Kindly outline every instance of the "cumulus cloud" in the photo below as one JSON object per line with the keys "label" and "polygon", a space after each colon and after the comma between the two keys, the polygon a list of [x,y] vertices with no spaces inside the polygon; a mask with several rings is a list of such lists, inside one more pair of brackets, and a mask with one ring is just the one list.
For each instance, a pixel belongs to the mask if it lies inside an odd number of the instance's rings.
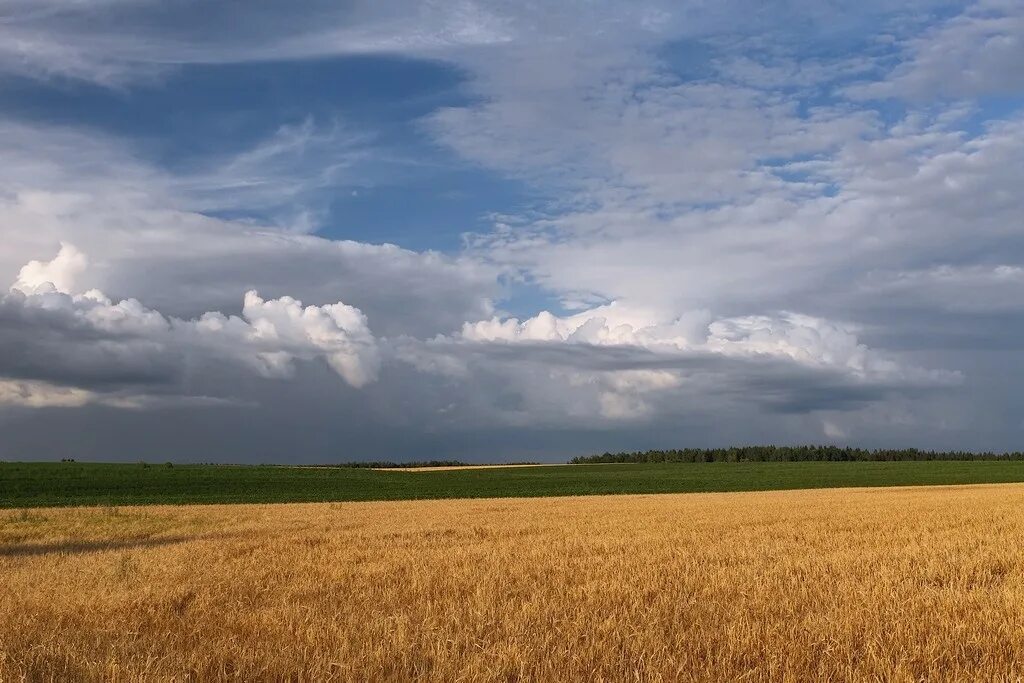
{"label": "cumulus cloud", "polygon": [[[720,355],[726,357],[772,358],[790,361],[809,367],[833,370],[863,380],[905,381],[911,383],[944,385],[957,380],[957,373],[905,367],[858,342],[855,333],[840,324],[811,316],[787,313],[776,316],[745,316],[712,320],[705,311],[662,323],[650,320],[637,324],[637,318],[608,307],[560,318],[546,312],[526,320],[496,318],[464,325],[460,338],[471,341],[500,342],[549,342],[603,346],[625,346],[666,354],[690,353]],[[632,318],[633,323],[622,322],[623,318]]]}
{"label": "cumulus cloud", "polygon": [[51,261],[43,262],[35,260],[31,261],[21,268],[12,288],[27,292],[32,292],[49,287],[61,292],[69,292],[74,286],[75,280],[87,267],[89,259],[73,245],[62,242],[58,254]]}
{"label": "cumulus cloud", "polygon": [[65,243],[53,261],[28,263],[8,293],[0,297],[0,347],[3,351],[0,374],[22,382],[5,384],[5,403],[20,402],[24,405],[67,405],[88,400],[98,390],[123,391],[126,386],[138,386],[143,393],[164,387],[172,391],[191,366],[220,362],[237,363],[265,377],[288,377],[293,373],[295,360],[323,360],[350,385],[359,388],[375,380],[381,363],[377,343],[362,312],[341,302],[319,306],[306,306],[290,296],[265,301],[254,291],[246,291],[240,316],[211,312],[187,320],[164,315],[130,298],[115,302],[96,289],[78,293],[71,288],[71,274],[80,274],[88,260],[73,245]]}
{"label": "cumulus cloud", "polygon": [[241,317],[227,316],[220,313],[207,313],[193,321],[173,321],[175,331],[192,339],[197,346],[220,349],[229,357],[236,354],[262,374],[268,376],[291,376],[294,359],[324,358],[333,370],[354,387],[361,387],[375,380],[380,366],[380,360],[375,338],[368,328],[366,316],[358,309],[340,302],[321,306],[303,306],[301,301],[288,297],[265,301],[254,290],[245,293]]}
{"label": "cumulus cloud", "polygon": [[[570,316],[556,316],[546,311],[525,320],[499,317],[465,324],[457,334],[423,341],[406,338],[390,342],[394,356],[423,372],[447,378],[449,382],[473,385],[488,376],[500,383],[505,397],[485,419],[508,424],[571,424],[596,426],[656,420],[717,406],[731,412],[737,400],[775,413],[798,414],[822,410],[851,411],[890,396],[946,388],[959,384],[963,378],[959,372],[924,368],[901,362],[859,342],[854,332],[835,322],[798,314],[714,318],[705,310],[670,319],[658,319],[654,313],[614,303]],[[477,418],[481,420],[485,405],[476,407]]]}

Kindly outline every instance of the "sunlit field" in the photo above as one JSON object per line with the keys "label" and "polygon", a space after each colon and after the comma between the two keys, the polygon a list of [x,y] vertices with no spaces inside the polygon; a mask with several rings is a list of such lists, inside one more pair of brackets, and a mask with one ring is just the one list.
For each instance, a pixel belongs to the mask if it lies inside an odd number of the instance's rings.
{"label": "sunlit field", "polygon": [[974,486],[632,496],[260,505],[6,510],[0,518],[0,679],[211,680],[613,680],[1006,679],[1024,676],[1024,484]]}

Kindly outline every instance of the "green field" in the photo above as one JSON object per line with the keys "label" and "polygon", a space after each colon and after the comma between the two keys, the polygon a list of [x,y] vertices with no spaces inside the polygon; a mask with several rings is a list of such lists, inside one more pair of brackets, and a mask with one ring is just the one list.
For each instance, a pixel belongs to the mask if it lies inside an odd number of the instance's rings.
{"label": "green field", "polygon": [[0,507],[206,503],[352,501],[492,497],[524,497],[574,495],[765,490],[865,486],[884,486],[1024,482],[1024,461],[933,461],[929,462],[820,462],[580,465],[437,471],[379,471],[363,469],[268,466],[162,465],[74,463],[0,463]]}

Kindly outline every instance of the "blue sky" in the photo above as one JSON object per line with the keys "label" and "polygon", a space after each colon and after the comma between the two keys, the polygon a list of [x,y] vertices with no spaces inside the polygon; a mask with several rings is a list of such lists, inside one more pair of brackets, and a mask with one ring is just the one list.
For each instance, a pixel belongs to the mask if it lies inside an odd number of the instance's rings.
{"label": "blue sky", "polygon": [[1024,435],[1024,412],[1015,394],[1021,361],[1024,302],[1024,3],[1014,0],[882,2],[548,3],[537,6],[465,1],[447,3],[355,2],[150,3],[140,0],[14,0],[0,10],[0,273],[7,281],[0,307],[0,422],[7,435],[0,457],[176,458],[299,461],[368,458],[554,459],[615,448],[825,441],[873,446],[1013,449]]}

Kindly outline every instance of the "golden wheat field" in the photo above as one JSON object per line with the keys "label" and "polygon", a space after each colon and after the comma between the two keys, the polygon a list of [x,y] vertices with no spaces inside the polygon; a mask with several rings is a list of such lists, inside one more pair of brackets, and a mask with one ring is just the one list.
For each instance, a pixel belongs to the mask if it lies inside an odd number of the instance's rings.
{"label": "golden wheat field", "polygon": [[0,680],[442,680],[446,681],[575,680],[1009,680],[1024,674],[1024,485],[961,487],[376,503],[56,509],[0,512]]}

